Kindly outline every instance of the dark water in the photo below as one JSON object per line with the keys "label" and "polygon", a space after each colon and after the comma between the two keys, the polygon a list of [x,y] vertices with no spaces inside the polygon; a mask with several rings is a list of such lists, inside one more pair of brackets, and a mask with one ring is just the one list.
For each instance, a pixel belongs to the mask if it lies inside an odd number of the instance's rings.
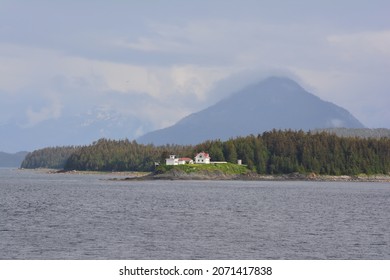
{"label": "dark water", "polygon": [[97,175],[46,174],[28,171],[0,169],[0,259],[390,259],[390,184],[380,183],[260,182],[204,181],[172,181],[116,182],[100,180],[108,176]]}

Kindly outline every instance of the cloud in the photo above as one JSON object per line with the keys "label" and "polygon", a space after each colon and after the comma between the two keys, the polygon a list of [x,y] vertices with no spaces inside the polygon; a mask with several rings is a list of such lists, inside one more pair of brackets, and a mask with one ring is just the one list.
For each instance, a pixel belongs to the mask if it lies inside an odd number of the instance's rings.
{"label": "cloud", "polygon": [[361,59],[367,57],[367,56],[372,57],[373,55],[377,57],[384,55],[385,56],[390,57],[390,30],[383,30],[381,31],[361,32],[357,33],[338,35],[332,35],[327,38],[328,42],[332,45],[339,48],[343,53],[344,58],[350,60],[357,59]]}
{"label": "cloud", "polygon": [[141,51],[146,52],[171,52],[183,48],[183,45],[179,43],[174,41],[156,40],[152,38],[140,37],[141,38],[137,38],[134,42],[128,42],[124,39],[119,39],[114,41],[112,44],[120,48],[125,48],[133,50]]}
{"label": "cloud", "polygon": [[33,109],[30,105],[26,111],[27,121],[26,127],[30,127],[35,125],[43,121],[53,119],[57,119],[61,116],[62,106],[61,102],[52,96],[50,96],[49,104],[37,110]]}
{"label": "cloud", "polygon": [[[135,1],[113,4],[73,1],[55,4],[48,1],[47,5],[27,4],[27,8],[18,10],[13,1],[8,1],[0,15],[0,95],[20,109],[30,126],[51,118],[82,113],[90,109],[100,107],[127,115],[140,117],[154,128],[160,128],[172,124],[188,114],[202,109],[250,83],[254,83],[268,75],[287,75],[299,81],[306,88],[323,99],[341,105],[349,110],[366,124],[373,126],[377,123],[384,124],[390,120],[384,104],[388,104],[388,79],[390,32],[387,25],[387,13],[370,3],[365,11],[373,11],[359,15],[347,4],[301,2],[293,5],[255,1],[227,3],[219,1],[192,2],[183,6],[179,0],[153,6]],[[1,118],[12,119],[12,112],[4,104],[0,113]],[[57,101],[49,100],[44,93],[54,93]]]}
{"label": "cloud", "polygon": [[[232,70],[223,67],[190,65],[154,66],[144,66],[108,61],[96,60],[74,56],[51,50],[10,45],[0,43],[0,49],[6,50],[8,55],[0,58],[0,63],[3,67],[4,73],[0,78],[0,94],[8,99],[12,94],[15,106],[23,107],[26,118],[24,125],[33,126],[48,119],[54,119],[62,115],[69,115],[84,112],[92,108],[104,105],[114,111],[118,111],[125,115],[136,115],[153,124],[157,128],[172,124],[185,115],[204,107],[209,98],[207,94],[215,82],[229,75]],[[28,102],[39,103],[34,106]],[[7,65],[11,67],[6,71]],[[0,115],[5,115],[4,110]]]}

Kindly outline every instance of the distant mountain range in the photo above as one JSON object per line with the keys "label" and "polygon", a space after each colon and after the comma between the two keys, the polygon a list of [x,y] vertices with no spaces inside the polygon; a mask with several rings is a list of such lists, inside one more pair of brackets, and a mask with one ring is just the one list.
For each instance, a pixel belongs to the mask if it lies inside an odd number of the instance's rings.
{"label": "distant mountain range", "polygon": [[12,154],[10,153],[0,152],[0,167],[20,167],[21,164],[28,152],[23,151],[23,152],[14,153]]}
{"label": "distant mountain range", "polygon": [[100,108],[96,108],[92,110],[78,115],[65,115],[58,118],[43,121],[33,126],[19,125],[17,121],[10,122],[6,124],[0,125],[0,148],[2,151],[11,152],[23,150],[27,150],[32,151],[36,149],[47,147],[74,145],[86,145],[101,138],[122,139],[127,138],[131,139],[134,138],[134,132],[141,127],[145,129],[150,130],[147,123],[134,116],[125,116],[113,110],[107,110]]}
{"label": "distant mountain range", "polygon": [[324,101],[304,89],[293,80],[282,77],[271,77],[251,86],[245,88],[233,94],[229,97],[201,111],[185,117],[173,126],[147,133],[136,140],[140,143],[152,143],[156,145],[167,144],[196,144],[211,139],[217,139],[226,140],[233,137],[257,134],[274,129],[290,129],[297,130],[301,129],[306,131],[316,129],[340,127],[351,128],[365,128],[362,124],[346,110],[332,103]]}

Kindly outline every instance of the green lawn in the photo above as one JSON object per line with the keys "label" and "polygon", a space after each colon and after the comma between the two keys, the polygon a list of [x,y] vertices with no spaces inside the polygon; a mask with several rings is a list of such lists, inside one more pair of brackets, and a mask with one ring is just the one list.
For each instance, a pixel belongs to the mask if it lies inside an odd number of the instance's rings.
{"label": "green lawn", "polygon": [[156,168],[157,173],[164,173],[170,170],[174,169],[178,169],[183,171],[187,173],[190,173],[199,172],[203,170],[212,171],[221,171],[226,174],[245,174],[249,171],[245,165],[239,165],[231,163],[227,163],[221,164],[194,164],[178,165],[172,166],[174,165],[161,165]]}

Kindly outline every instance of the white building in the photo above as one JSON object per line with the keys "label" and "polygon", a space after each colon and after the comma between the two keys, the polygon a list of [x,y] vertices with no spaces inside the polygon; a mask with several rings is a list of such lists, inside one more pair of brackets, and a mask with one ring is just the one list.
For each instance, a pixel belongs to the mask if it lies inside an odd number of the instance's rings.
{"label": "white building", "polygon": [[179,160],[178,164],[192,164],[195,162],[190,158],[179,158]]}
{"label": "white building", "polygon": [[195,162],[190,158],[178,158],[174,155],[170,155],[170,157],[166,159],[166,165],[181,165],[188,164],[192,164]]}
{"label": "white building", "polygon": [[166,165],[178,165],[179,163],[179,159],[175,157],[177,156],[173,155],[170,155],[169,158],[166,159]]}
{"label": "white building", "polygon": [[210,164],[210,161],[211,159],[208,153],[202,152],[198,153],[195,157],[195,163],[198,164]]}
{"label": "white building", "polygon": [[193,161],[191,158],[177,158],[176,155],[170,155],[169,158],[166,159],[166,165],[175,165],[194,164],[194,163],[201,164],[209,164],[211,163],[211,159],[208,153],[203,152],[199,152],[195,157]]}

